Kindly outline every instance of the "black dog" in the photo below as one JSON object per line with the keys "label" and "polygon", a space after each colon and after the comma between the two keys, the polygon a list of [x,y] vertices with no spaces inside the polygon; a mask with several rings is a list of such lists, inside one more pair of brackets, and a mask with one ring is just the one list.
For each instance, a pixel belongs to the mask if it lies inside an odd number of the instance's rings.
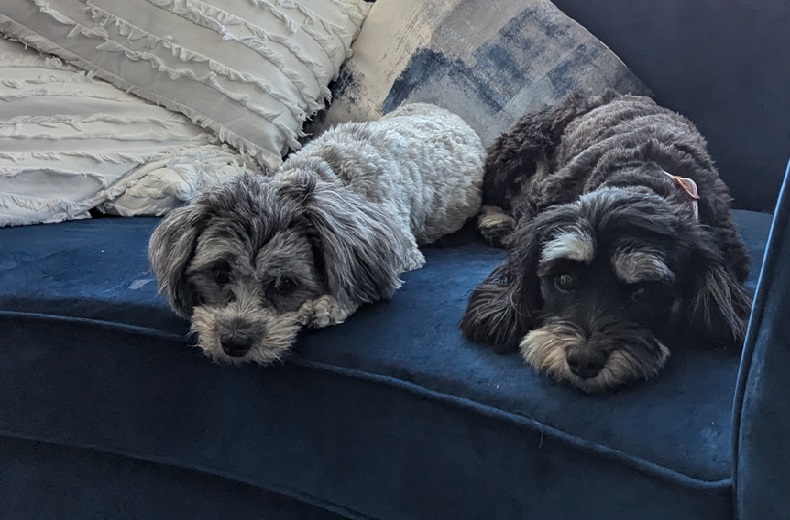
{"label": "black dog", "polygon": [[468,339],[493,345],[499,352],[520,349],[525,361],[555,379],[588,392],[599,392],[656,375],[670,353],[657,337],[670,327],[722,345],[739,344],[743,339],[752,301],[742,284],[748,274],[749,256],[732,223],[730,195],[707,151],[707,143],[690,121],[645,97],[623,96],[611,91],[597,97],[570,96],[558,104],[524,116],[489,147],[484,185],[484,208],[478,221],[481,234],[494,245],[505,244],[509,257],[472,292],[460,327]]}

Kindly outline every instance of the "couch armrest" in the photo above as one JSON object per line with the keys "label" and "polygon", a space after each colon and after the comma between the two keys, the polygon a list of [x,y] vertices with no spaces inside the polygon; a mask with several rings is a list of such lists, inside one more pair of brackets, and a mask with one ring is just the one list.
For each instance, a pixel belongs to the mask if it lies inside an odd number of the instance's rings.
{"label": "couch armrest", "polygon": [[733,479],[737,514],[740,520],[766,520],[790,518],[790,413],[790,164],[788,166],[775,211],[762,271],[760,275],[743,353],[734,406],[733,431]]}

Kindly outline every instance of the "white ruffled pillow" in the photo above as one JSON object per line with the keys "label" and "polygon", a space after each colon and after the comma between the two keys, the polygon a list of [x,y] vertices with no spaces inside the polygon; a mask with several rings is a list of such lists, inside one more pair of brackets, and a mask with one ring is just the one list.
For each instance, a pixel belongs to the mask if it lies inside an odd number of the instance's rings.
{"label": "white ruffled pillow", "polygon": [[216,138],[183,116],[119,90],[112,85],[16,42],[0,39],[0,226],[48,223],[89,217],[89,210],[100,205],[105,211],[121,215],[159,215],[190,200],[201,191],[220,181],[253,169],[254,165],[238,153],[218,144]]}
{"label": "white ruffled pillow", "polygon": [[130,182],[122,194],[116,198],[111,198],[97,207],[104,213],[125,216],[161,216],[170,210],[194,199],[204,191],[218,183],[247,171],[257,171],[252,164],[246,164],[245,159],[235,152],[219,146],[204,146],[187,150],[183,150],[177,155],[152,161],[135,172],[136,181]]}
{"label": "white ruffled pillow", "polygon": [[256,157],[261,164],[275,169],[288,149],[298,149],[304,119],[322,108],[329,95],[328,85],[350,54],[351,45],[370,6],[361,0],[1,0],[0,5],[0,31],[90,72],[133,94],[183,114],[217,134],[222,141]]}

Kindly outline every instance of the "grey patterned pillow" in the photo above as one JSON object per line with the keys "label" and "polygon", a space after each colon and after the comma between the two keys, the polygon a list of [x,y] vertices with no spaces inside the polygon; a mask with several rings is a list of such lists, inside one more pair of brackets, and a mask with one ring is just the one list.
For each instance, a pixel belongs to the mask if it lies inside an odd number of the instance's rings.
{"label": "grey patterned pillow", "polygon": [[458,113],[474,127],[487,145],[526,110],[557,100],[570,92],[596,93],[610,86],[623,93],[651,95],[650,91],[611,50],[547,0],[511,0],[492,2],[469,0],[380,0],[373,5],[352,49],[355,54],[344,66],[338,79],[333,86],[334,100],[321,121],[315,122],[308,130],[317,133],[330,124],[351,120],[372,120],[406,102],[421,101],[432,102]]}

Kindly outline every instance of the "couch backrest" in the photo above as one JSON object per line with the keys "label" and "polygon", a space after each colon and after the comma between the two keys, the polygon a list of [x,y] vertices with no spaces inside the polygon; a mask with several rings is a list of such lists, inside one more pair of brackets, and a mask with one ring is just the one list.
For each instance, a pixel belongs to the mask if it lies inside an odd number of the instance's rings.
{"label": "couch backrest", "polygon": [[709,141],[710,150],[723,178],[731,188],[736,207],[772,212],[790,151],[790,0],[645,0],[624,2],[620,0],[553,0],[556,5],[610,47],[655,93],[658,102],[685,115],[694,121]]}

